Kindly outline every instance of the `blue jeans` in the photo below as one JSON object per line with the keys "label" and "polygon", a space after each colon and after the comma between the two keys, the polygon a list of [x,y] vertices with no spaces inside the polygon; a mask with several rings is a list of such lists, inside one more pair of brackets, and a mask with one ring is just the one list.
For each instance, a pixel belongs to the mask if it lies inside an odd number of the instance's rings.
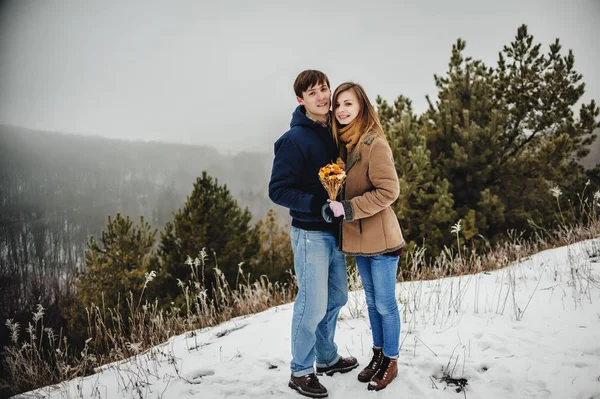
{"label": "blue jeans", "polygon": [[361,278],[365,293],[368,312],[373,338],[373,346],[377,348],[383,348],[383,355],[392,358],[397,358],[399,354],[400,317],[395,296],[396,276],[399,258],[398,256],[390,256],[379,255],[375,256],[356,256],[357,267]]}
{"label": "blue jeans", "polygon": [[348,295],[348,288],[345,256],[338,250],[335,237],[330,232],[310,231],[292,227],[291,234],[291,239],[294,256],[294,266],[299,288],[294,304],[291,334],[291,346],[292,352],[291,371],[293,376],[297,377],[313,373],[315,360],[318,367],[326,367],[336,363],[340,359],[334,339],[337,320],[341,308],[347,303]]}

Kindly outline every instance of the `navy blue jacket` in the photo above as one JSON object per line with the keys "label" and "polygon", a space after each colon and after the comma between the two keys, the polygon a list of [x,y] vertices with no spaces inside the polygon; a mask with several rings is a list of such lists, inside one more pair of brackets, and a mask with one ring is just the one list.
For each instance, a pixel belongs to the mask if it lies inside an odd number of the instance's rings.
{"label": "navy blue jacket", "polygon": [[289,131],[282,135],[274,144],[274,151],[275,155],[269,187],[269,197],[275,203],[284,207],[289,208],[293,226],[306,230],[329,231],[337,235],[339,227],[338,223],[328,223],[324,221],[321,212],[321,207],[326,203],[328,196],[318,177],[319,169],[327,164],[336,161],[338,150],[333,140],[331,130],[312,120],[306,116],[304,106],[298,106],[293,113]]}

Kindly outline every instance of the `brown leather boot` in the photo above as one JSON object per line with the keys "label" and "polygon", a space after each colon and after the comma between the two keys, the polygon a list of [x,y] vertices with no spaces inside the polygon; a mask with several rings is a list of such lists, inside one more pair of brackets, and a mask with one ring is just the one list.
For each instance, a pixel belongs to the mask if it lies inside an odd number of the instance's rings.
{"label": "brown leather boot", "polygon": [[302,395],[313,398],[323,398],[328,396],[327,389],[322,385],[320,383],[317,376],[313,373],[300,377],[291,376],[288,386],[293,389],[297,391]]}
{"label": "brown leather boot", "polygon": [[373,348],[373,356],[371,360],[367,366],[359,373],[358,378],[359,381],[364,383],[369,382],[372,378],[377,372],[381,366],[384,357],[381,348]]}
{"label": "brown leather boot", "polygon": [[374,377],[369,383],[368,390],[373,390],[378,391],[383,389],[387,387],[396,377],[398,373],[397,359],[391,359],[388,357],[384,356],[381,367]]}

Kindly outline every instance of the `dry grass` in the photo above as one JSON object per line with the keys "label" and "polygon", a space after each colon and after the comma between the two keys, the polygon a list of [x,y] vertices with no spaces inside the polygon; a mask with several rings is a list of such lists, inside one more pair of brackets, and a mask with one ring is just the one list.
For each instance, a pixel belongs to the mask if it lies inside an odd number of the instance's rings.
{"label": "dry grass", "polygon": [[425,255],[426,248],[416,247],[411,253],[407,254],[405,268],[399,276],[399,282],[410,281],[437,280],[445,277],[467,275],[488,271],[498,270],[534,254],[549,249],[554,248],[597,237],[600,235],[600,222],[568,227],[561,226],[554,232],[544,231],[535,235],[534,239],[524,239],[521,235],[510,231],[508,240],[499,244],[482,254],[476,252],[463,247],[460,252],[447,247],[441,254],[430,262],[426,262]]}
{"label": "dry grass", "polygon": [[[206,254],[202,251],[198,259],[188,259],[191,277],[187,283],[179,282],[185,298],[185,305],[183,309],[173,307],[161,308],[156,300],[151,302],[141,297],[136,298],[130,293],[125,302],[125,310],[119,305],[115,308],[107,308],[102,304],[92,304],[86,309],[88,338],[83,351],[76,353],[69,347],[68,339],[61,334],[57,336],[53,330],[44,326],[44,310],[40,305],[26,331],[26,335],[21,338],[21,325],[8,319],[5,323],[11,332],[12,341],[4,350],[4,359],[9,378],[1,385],[13,393],[23,392],[90,374],[99,366],[123,360],[138,354],[167,341],[172,336],[196,329],[213,326],[236,317],[256,313],[277,305],[293,301],[297,290],[294,278],[292,284],[271,283],[265,276],[254,282],[249,282],[240,264],[237,289],[231,288],[220,269],[215,269],[216,282],[214,298],[209,298],[199,270],[204,270]],[[146,284],[151,284],[154,276],[151,272],[146,277]]]}

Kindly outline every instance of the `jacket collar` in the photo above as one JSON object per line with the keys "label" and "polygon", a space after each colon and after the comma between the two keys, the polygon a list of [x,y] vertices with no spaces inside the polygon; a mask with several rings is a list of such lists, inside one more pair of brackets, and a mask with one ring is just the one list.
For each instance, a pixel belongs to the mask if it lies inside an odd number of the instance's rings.
{"label": "jacket collar", "polygon": [[328,117],[327,123],[324,124],[311,118],[306,112],[306,108],[302,105],[298,105],[294,111],[292,115],[292,119],[290,123],[290,128],[297,126],[304,126],[312,128],[324,128],[331,132],[331,111],[329,112]]}
{"label": "jacket collar", "polygon": [[[361,159],[360,152],[356,150],[358,146],[355,146],[354,148],[348,156],[348,159],[346,167],[346,173]],[[370,132],[366,134],[362,140],[365,145],[371,145],[374,140],[376,136],[374,132]]]}

